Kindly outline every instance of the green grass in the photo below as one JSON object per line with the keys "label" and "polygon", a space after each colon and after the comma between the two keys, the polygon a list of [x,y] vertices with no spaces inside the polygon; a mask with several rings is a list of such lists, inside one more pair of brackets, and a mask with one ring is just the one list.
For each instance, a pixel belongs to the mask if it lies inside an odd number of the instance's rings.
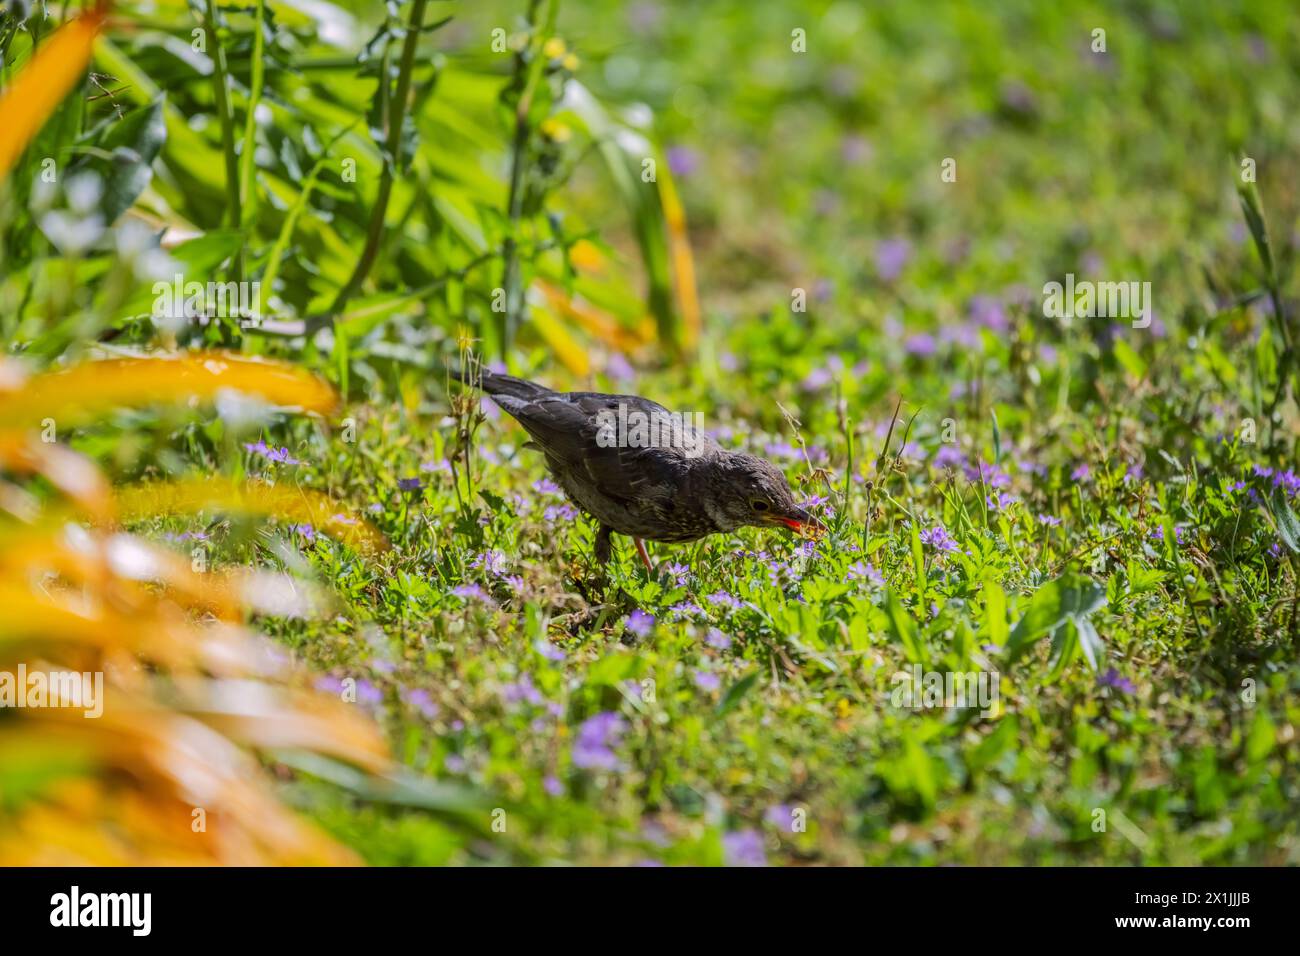
{"label": "green grass", "polygon": [[[1299,864],[1300,613],[1294,468],[1300,423],[1282,355],[1294,322],[1300,135],[1300,18],[1284,3],[1045,5],[1026,1],[987,5],[561,3],[556,32],[583,60],[576,74],[610,110],[645,102],[687,208],[705,325],[697,357],[650,345],[629,358],[593,342],[594,373],[575,377],[526,321],[508,366],[553,386],[634,392],[703,416],[724,444],[772,457],[831,528],[817,543],[752,529],[683,547],[651,546],[659,571],[650,578],[622,538],[607,592],[594,585],[591,525],[567,508],[512,421],[454,415],[439,368],[461,326],[490,353],[501,345],[488,304],[502,264],[361,327],[338,348],[304,343],[295,355],[348,385],[354,442],[335,423],[294,423],[264,433],[303,462],[285,466],[246,454],[244,468],[335,494],[391,537],[392,552],[366,560],[321,536],[213,525],[217,564],[251,562],[303,572],[338,592],[335,612],[315,621],[265,620],[260,624],[327,680],[354,679],[402,760],[420,776],[470,785],[483,804],[451,815],[391,804],[301,774],[285,792],[374,864],[476,862],[890,864]],[[389,211],[418,223],[395,236],[367,294],[380,303],[474,261],[476,226],[489,253],[504,242],[511,125],[492,112],[511,75],[488,53],[491,28],[518,29],[522,4],[459,6],[436,39],[450,99],[436,85],[415,113],[421,144]],[[644,224],[592,153],[559,175],[543,148],[526,243],[545,241],[545,211],[555,212],[562,241],[594,235],[637,293]],[[365,239],[366,210],[330,172],[321,180],[332,221],[306,215],[282,275],[286,306],[308,315],[346,282]],[[1095,281],[1150,281],[1154,323],[1044,317],[1042,286],[1069,273]],[[898,707],[893,677],[919,663],[928,671],[997,674],[996,710]],[[170,452],[142,450],[124,472],[232,468],[221,424],[170,431]],[[266,99],[302,85],[320,116],[357,109],[366,88],[358,78],[296,77],[268,69]],[[1242,156],[1255,159],[1272,266],[1237,199]],[[258,250],[276,240],[289,195],[258,208]],[[188,205],[217,232],[221,168]],[[212,112],[208,85],[171,93],[187,114]],[[131,431],[75,439],[103,460]],[[542,255],[523,257],[524,280],[565,271]],[[423,208],[423,189],[466,211],[466,222]],[[807,30],[808,53],[790,51],[793,28]],[[957,182],[941,181],[943,158],[957,159]],[[1089,50],[1096,28],[1106,29],[1107,53]],[[216,121],[203,134],[220,163]]]}

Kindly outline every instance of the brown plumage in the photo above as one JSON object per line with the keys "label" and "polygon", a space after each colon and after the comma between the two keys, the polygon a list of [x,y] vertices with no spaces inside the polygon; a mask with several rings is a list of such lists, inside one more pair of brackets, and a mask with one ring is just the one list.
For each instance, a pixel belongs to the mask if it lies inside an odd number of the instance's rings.
{"label": "brown plumage", "polygon": [[[548,469],[573,503],[599,523],[596,541],[596,560],[605,565],[611,556],[611,532],[632,536],[643,561],[652,570],[641,539],[674,543],[689,542],[710,534],[731,532],[742,526],[785,526],[799,531],[816,523],[796,502],[782,471],[761,458],[721,448],[714,440],[655,402],[637,396],[582,392],[559,393],[529,381],[484,370],[468,373],[452,369],[453,377],[479,386],[524,427],[546,459]],[[624,420],[659,421],[667,430],[655,443],[632,448],[616,427],[622,415]]]}

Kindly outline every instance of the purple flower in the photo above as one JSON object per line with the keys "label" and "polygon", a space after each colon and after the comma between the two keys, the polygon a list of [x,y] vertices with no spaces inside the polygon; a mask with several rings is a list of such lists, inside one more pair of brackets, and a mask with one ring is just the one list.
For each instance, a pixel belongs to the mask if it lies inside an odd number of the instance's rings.
{"label": "purple flower", "polygon": [[698,154],[691,147],[676,145],[667,148],[667,158],[670,171],[677,176],[686,177],[692,174],[699,166]]}
{"label": "purple flower", "polygon": [[612,770],[618,769],[620,765],[614,750],[621,742],[622,735],[626,730],[626,722],[618,713],[605,712],[596,715],[583,722],[578,729],[572,751],[573,764],[583,769]]}
{"label": "purple flower", "polygon": [[377,686],[364,679],[356,681],[356,693],[358,702],[364,704],[373,706],[382,702],[383,697],[383,693]]}
{"label": "purple flower", "polygon": [[544,658],[553,662],[561,662],[565,660],[565,654],[558,648],[548,640],[540,637],[534,646],[538,653]]}
{"label": "purple flower", "polygon": [[495,549],[490,549],[480,554],[475,556],[470,565],[471,569],[480,569],[493,576],[502,576],[509,566],[509,561],[505,554]]}
{"label": "purple flower", "polygon": [[[1185,526],[1178,525],[1174,525],[1173,528],[1175,543],[1179,545],[1183,544],[1183,533]],[[1151,539],[1162,543],[1164,539],[1164,532],[1163,527],[1157,527],[1152,529],[1150,535]]]}
{"label": "purple flower", "polygon": [[870,562],[858,561],[847,567],[848,580],[865,580],[874,585],[879,586],[884,585],[884,578],[874,567]]}
{"label": "purple flower", "polygon": [[806,392],[816,392],[831,384],[834,380],[834,374],[828,369],[823,367],[812,370],[800,383],[800,388]]}
{"label": "purple flower", "polygon": [[798,458],[800,453],[796,448],[787,442],[775,442],[764,445],[764,451],[767,456],[771,458],[791,460]]}
{"label": "purple flower", "polygon": [[645,638],[652,630],[655,624],[655,618],[642,610],[636,609],[624,621],[625,628],[638,637]]}
{"label": "purple flower", "polygon": [[1129,680],[1123,677],[1112,667],[1098,677],[1097,685],[1112,688],[1126,694],[1134,694],[1137,687]]}
{"label": "purple flower", "polygon": [[967,465],[965,469],[965,474],[970,481],[981,481],[990,488],[997,489],[1005,488],[1011,484],[1010,476],[996,466],[981,460],[976,466]]}
{"label": "purple flower", "polygon": [[732,641],[730,637],[718,629],[711,627],[708,631],[705,639],[708,646],[717,650],[726,650],[731,647]]}
{"label": "purple flower", "polygon": [[687,600],[671,606],[668,611],[673,618],[678,619],[685,617],[693,617],[703,613],[702,609],[697,606],[694,602]]}
{"label": "purple flower", "polygon": [[1081,463],[1071,473],[1071,480],[1077,482],[1082,482],[1086,481],[1090,478],[1091,472],[1089,465],[1086,463]]}
{"label": "purple flower", "polygon": [[502,696],[506,703],[512,705],[527,703],[534,705],[540,705],[544,699],[534,684],[530,674],[526,673],[516,682],[505,684],[502,688]]}
{"label": "purple flower", "polygon": [[724,858],[727,866],[750,867],[759,867],[766,866],[766,855],[762,836],[756,830],[749,829],[725,834],[723,838]]}
{"label": "purple flower", "polygon": [[543,788],[546,793],[553,797],[558,797],[562,795],[564,791],[563,785],[554,775],[548,775],[543,782]]}
{"label": "purple flower", "polygon": [[544,511],[543,516],[545,521],[549,523],[566,522],[572,522],[578,518],[578,512],[567,501],[561,504],[548,506]]}
{"label": "purple flower", "polygon": [[319,678],[314,682],[314,686],[321,691],[341,695],[344,687],[342,680],[336,677],[326,675]]}
{"label": "purple flower", "polygon": [[422,688],[409,691],[405,695],[406,702],[427,719],[434,719],[439,714],[439,707],[433,700],[429,691]]}
{"label": "purple flower", "polygon": [[996,332],[1005,332],[1010,325],[1002,302],[995,297],[981,294],[972,297],[968,306],[969,314],[972,321],[981,326]]}
{"label": "purple flower", "polygon": [[712,605],[723,607],[733,610],[738,609],[741,605],[739,600],[729,593],[724,591],[719,591],[709,595],[705,599]]}
{"label": "purple flower", "polygon": [[693,673],[693,681],[698,688],[709,693],[717,691],[721,685],[721,679],[715,674],[708,671],[699,670]]}
{"label": "purple flower", "polygon": [[257,454],[272,462],[295,465],[303,462],[292,457],[286,447],[277,448],[273,446],[268,446],[264,441],[260,440],[254,443],[245,443],[244,448],[251,453]]}
{"label": "purple flower", "polygon": [[791,830],[793,821],[793,807],[788,804],[777,804],[768,808],[764,814],[765,821],[774,828],[787,831]]}
{"label": "purple flower", "polygon": [[965,456],[955,444],[945,443],[937,450],[932,461],[933,467],[939,470],[962,468],[966,466]]}
{"label": "purple flower", "polygon": [[950,553],[958,550],[958,546],[955,540],[950,537],[946,529],[941,523],[932,528],[921,531],[919,536],[922,543],[930,546],[940,553]]}
{"label": "purple flower", "polygon": [[1049,527],[1055,527],[1060,526],[1062,522],[1060,518],[1047,514],[1037,514],[1037,520],[1042,524]]}
{"label": "purple flower", "polygon": [[489,598],[487,594],[479,584],[462,584],[452,589],[451,593],[456,596],[466,600],[474,600],[483,602],[487,602]]}
{"label": "purple flower", "polygon": [[691,569],[686,565],[679,563],[673,563],[666,566],[664,570],[680,585],[685,585],[691,576]]}
{"label": "purple flower", "polygon": [[883,282],[893,282],[905,267],[911,256],[911,244],[904,238],[892,238],[880,241],[876,246],[875,255],[875,267],[877,275]]}
{"label": "purple flower", "polygon": [[903,344],[904,350],[910,355],[916,357],[928,357],[933,356],[937,348],[936,340],[930,333],[917,333],[908,337]]}
{"label": "purple flower", "polygon": [[397,483],[400,490],[407,491],[417,491],[422,489],[423,485],[423,481],[419,476],[399,479]]}
{"label": "purple flower", "polygon": [[544,477],[534,482],[532,486],[533,490],[539,494],[561,496],[563,492],[558,485],[548,477]]}

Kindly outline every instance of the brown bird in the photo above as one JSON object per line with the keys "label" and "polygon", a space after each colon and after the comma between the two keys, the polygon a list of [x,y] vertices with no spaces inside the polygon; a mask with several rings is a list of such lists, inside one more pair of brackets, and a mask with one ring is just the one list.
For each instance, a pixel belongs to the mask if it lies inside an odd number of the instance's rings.
{"label": "brown bird", "polygon": [[681,543],[747,526],[783,526],[800,532],[816,529],[817,521],[796,504],[784,474],[769,462],[749,454],[723,449],[686,416],[671,413],[660,404],[638,396],[582,392],[559,393],[533,382],[487,370],[448,370],[457,380],[478,385],[529,432],[531,446],[544,453],[549,471],[573,503],[599,523],[594,553],[601,566],[611,560],[613,532],[630,536],[648,570],[654,571],[642,540]]}

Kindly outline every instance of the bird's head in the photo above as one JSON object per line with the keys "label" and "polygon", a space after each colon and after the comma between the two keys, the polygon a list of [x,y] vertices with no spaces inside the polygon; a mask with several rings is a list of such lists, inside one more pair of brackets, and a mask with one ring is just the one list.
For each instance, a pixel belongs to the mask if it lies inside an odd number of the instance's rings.
{"label": "bird's head", "polygon": [[710,510],[718,512],[714,517],[729,530],[745,525],[760,526],[783,526],[799,532],[812,532],[820,528],[820,524],[804,509],[798,506],[785,476],[782,471],[767,461],[752,455],[732,452],[725,455],[723,460],[718,462],[719,469]]}

